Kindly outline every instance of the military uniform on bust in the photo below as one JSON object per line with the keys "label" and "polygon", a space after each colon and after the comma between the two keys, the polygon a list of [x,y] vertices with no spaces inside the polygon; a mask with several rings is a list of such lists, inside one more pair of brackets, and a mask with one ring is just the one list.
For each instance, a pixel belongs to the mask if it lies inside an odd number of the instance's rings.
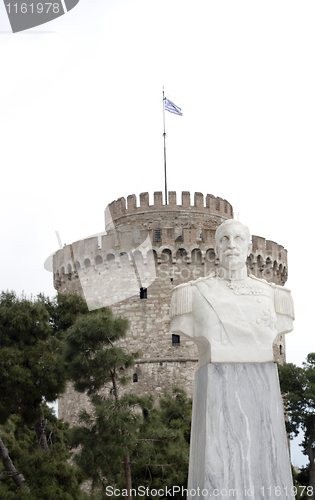
{"label": "military uniform on bust", "polygon": [[251,275],[243,280],[229,280],[211,277],[203,278],[176,287],[172,298],[170,314],[172,320],[171,331],[175,333],[180,333],[192,339],[197,344],[199,351],[199,363],[200,367],[210,362],[273,362],[273,341],[278,334],[289,333],[293,329],[292,323],[294,316],[293,304],[290,291],[285,288],[274,285]]}

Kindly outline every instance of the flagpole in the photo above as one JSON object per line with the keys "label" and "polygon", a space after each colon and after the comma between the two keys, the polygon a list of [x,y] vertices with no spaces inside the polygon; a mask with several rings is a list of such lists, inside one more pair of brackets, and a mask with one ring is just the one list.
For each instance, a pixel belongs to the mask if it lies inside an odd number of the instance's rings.
{"label": "flagpole", "polygon": [[166,141],[165,122],[165,102],[164,89],[164,85],[163,87],[163,124],[164,130],[163,134],[164,140],[164,167],[165,185],[165,205],[167,205],[167,185],[166,166]]}

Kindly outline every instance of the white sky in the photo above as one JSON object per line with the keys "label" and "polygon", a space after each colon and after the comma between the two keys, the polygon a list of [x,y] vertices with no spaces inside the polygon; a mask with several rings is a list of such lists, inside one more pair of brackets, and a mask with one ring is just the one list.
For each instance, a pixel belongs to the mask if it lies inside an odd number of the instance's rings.
{"label": "white sky", "polygon": [[[104,230],[104,207],[118,197],[149,190],[151,201],[154,191],[164,191],[163,160],[162,86],[169,98],[182,108],[184,117],[166,114],[167,135],[168,189],[177,191],[179,201],[181,190],[199,191],[228,199],[252,233],[282,244],[289,251],[289,279],[286,285],[292,290],[296,312],[295,330],[287,336],[287,361],[300,365],[309,352],[315,351],[314,332],[311,312],[314,300],[312,279],[314,239],[313,188],[315,109],[314,23],[315,5],[313,1],[201,0],[80,0],[79,4],[67,14],[52,22],[24,32],[12,34],[3,4],[0,5],[0,77],[1,239],[1,288],[35,294],[42,292],[53,296],[52,275],[43,269],[44,259],[59,247],[54,231],[59,231],[63,243],[69,243]],[[301,459],[293,451],[293,462],[300,465]]]}

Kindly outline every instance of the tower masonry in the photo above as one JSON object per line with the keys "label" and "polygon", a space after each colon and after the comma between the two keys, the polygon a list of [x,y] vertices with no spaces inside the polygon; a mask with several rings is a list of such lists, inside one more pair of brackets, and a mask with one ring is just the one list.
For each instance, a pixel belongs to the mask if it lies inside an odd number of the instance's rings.
{"label": "tower masonry", "polygon": [[[149,193],[141,193],[139,205],[135,194],[111,202],[105,210],[105,232],[90,238],[78,241],[56,252],[53,259],[54,285],[58,293],[77,293],[86,299],[90,309],[106,305],[110,307],[115,315],[128,318],[130,325],[127,335],[120,344],[130,352],[141,351],[141,357],[137,361],[130,374],[133,380],[128,387],[128,391],[135,391],[140,394],[162,395],[164,389],[176,385],[182,387],[192,396],[194,373],[198,367],[197,346],[190,340],[170,333],[169,309],[173,290],[177,285],[216,273],[219,264],[215,254],[215,232],[218,226],[227,219],[233,219],[233,209],[230,203],[223,199],[209,194],[195,193],[193,203],[189,192],[182,192],[181,204],[177,204],[176,193],[171,191],[168,197],[168,205],[163,205],[162,192],[155,192],[153,202],[150,206]],[[247,261],[248,273],[278,285],[284,285],[287,279],[287,252],[281,245],[258,236],[252,236],[253,249]],[[59,416],[73,424],[82,408],[89,406],[85,394],[77,394],[69,384],[67,392],[59,401]],[[276,338],[273,348],[275,361],[285,362],[285,340],[283,334]]]}

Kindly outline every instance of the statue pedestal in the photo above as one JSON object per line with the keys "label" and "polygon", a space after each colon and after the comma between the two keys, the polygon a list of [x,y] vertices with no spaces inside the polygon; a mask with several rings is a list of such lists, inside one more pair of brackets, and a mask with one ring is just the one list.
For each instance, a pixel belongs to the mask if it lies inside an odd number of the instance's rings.
{"label": "statue pedestal", "polygon": [[188,499],[228,499],[232,498],[262,500],[294,500],[292,489],[293,485],[281,396],[276,363],[209,363],[196,372],[195,377],[188,488]]}

